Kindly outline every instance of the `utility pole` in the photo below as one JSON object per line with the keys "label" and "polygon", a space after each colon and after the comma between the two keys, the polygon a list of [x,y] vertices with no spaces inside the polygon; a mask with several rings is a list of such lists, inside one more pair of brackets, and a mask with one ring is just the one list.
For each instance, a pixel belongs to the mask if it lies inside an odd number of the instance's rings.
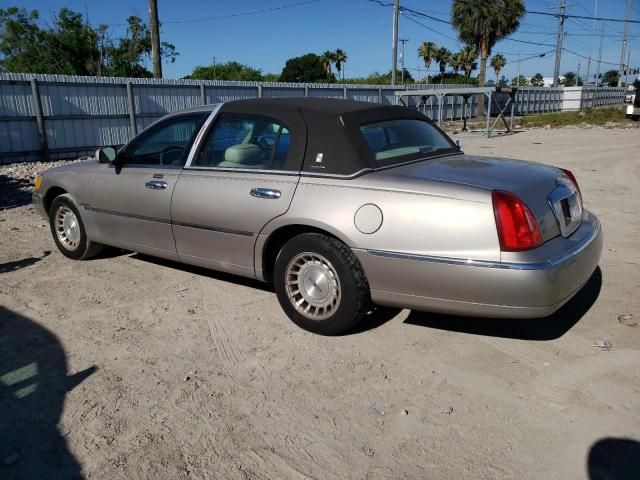
{"label": "utility pole", "polygon": [[627,0],[626,11],[625,15],[624,30],[623,39],[621,53],[620,61],[618,82],[617,86],[620,87],[622,86],[622,81],[624,66],[625,57],[625,53],[627,45],[629,19],[631,7],[631,0]]}
{"label": "utility pole", "polygon": [[393,32],[392,55],[392,71],[391,84],[394,85],[396,84],[397,74],[397,60],[398,38],[398,30],[399,8],[399,0],[395,0],[394,3],[393,26]]}
{"label": "utility pole", "polygon": [[601,28],[600,43],[598,59],[597,66],[597,70],[595,83],[596,89],[599,85],[600,76],[601,60],[603,47],[604,37],[604,25],[605,25],[604,21],[602,21]]}
{"label": "utility pole", "polygon": [[401,82],[403,86],[405,82],[404,76],[405,66],[405,43],[409,41],[409,39],[398,39],[400,40],[398,41],[402,43],[401,58],[401,69],[402,67],[401,74]]}
{"label": "utility pole", "polygon": [[157,0],[149,0],[149,16],[150,20],[151,42],[152,49],[153,71],[154,78],[162,78],[161,52],[160,51],[159,23],[158,16]]}
{"label": "utility pole", "polygon": [[216,78],[216,57],[214,56],[212,57],[213,65],[213,73],[214,81]]}
{"label": "utility pole", "polygon": [[580,65],[581,67],[580,61],[578,61],[577,70],[576,86],[579,86],[580,82]]}
{"label": "utility pole", "polygon": [[631,50],[632,49],[628,48],[627,55],[627,62],[625,72],[625,84],[627,85],[629,84],[628,77],[630,69],[630,62]]}
{"label": "utility pole", "polygon": [[597,10],[598,0],[595,0],[595,1],[592,30],[592,35],[590,38],[590,42],[589,55],[586,72],[586,81],[588,84],[589,80],[590,69],[592,57],[592,50],[593,38],[595,31],[595,25],[596,23],[595,18],[597,14]]}
{"label": "utility pole", "polygon": [[521,58],[521,53],[519,50],[518,55],[518,61],[517,78],[517,82],[516,86],[519,87],[520,85],[520,80],[521,72],[520,74]]}
{"label": "utility pole", "polygon": [[562,46],[564,34],[563,27],[565,19],[565,0],[561,0],[560,8],[559,23],[557,37],[556,53],[554,73],[553,83],[552,87],[558,87],[559,81],[561,58]]}

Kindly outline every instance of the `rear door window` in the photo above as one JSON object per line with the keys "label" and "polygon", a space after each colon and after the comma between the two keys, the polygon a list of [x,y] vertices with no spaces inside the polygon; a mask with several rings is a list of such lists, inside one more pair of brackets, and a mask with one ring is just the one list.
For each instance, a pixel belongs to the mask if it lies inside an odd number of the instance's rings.
{"label": "rear door window", "polygon": [[284,126],[271,119],[255,116],[228,114],[223,114],[216,122],[204,142],[199,154],[192,164],[194,166],[230,169],[252,169],[279,170],[284,168],[290,145],[289,130]]}

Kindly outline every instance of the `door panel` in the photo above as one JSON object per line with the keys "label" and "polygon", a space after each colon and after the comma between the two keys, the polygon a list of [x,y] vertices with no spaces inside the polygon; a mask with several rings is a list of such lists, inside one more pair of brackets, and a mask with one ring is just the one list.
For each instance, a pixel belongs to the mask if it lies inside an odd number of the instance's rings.
{"label": "door panel", "polygon": [[[125,167],[118,169],[105,165],[95,177],[93,186],[91,208],[93,212],[98,233],[102,241],[138,251],[146,251],[164,256],[168,253],[170,258],[177,258],[175,254],[175,245],[171,229],[171,217],[170,213],[171,195],[181,169],[171,168]],[[163,188],[150,188],[145,184],[155,182],[154,186]]]}
{"label": "door panel", "polygon": [[[257,235],[266,223],[288,210],[300,176],[295,175],[243,172],[229,172],[185,169],[176,183],[172,203],[172,212],[173,229],[178,255],[181,260],[254,277],[254,248]],[[252,189],[264,189],[272,193],[266,197],[251,195]]]}

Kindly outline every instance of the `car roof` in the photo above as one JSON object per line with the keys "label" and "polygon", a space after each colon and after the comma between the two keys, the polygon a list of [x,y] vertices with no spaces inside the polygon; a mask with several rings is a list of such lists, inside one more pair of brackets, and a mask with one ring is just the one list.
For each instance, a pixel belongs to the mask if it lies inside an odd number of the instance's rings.
{"label": "car roof", "polygon": [[375,109],[381,105],[369,102],[330,98],[306,97],[284,97],[282,98],[259,98],[238,100],[225,103],[229,105],[281,108],[293,108],[298,109],[303,112],[308,112],[338,115],[360,111]]}

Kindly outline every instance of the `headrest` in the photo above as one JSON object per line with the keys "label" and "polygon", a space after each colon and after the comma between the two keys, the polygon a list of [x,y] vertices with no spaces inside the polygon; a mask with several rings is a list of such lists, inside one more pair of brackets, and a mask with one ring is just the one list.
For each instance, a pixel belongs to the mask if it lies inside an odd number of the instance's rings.
{"label": "headrest", "polygon": [[228,162],[245,165],[254,165],[262,163],[262,153],[261,148],[254,144],[246,143],[248,144],[240,144],[229,147],[225,151],[224,158],[224,162]]}

